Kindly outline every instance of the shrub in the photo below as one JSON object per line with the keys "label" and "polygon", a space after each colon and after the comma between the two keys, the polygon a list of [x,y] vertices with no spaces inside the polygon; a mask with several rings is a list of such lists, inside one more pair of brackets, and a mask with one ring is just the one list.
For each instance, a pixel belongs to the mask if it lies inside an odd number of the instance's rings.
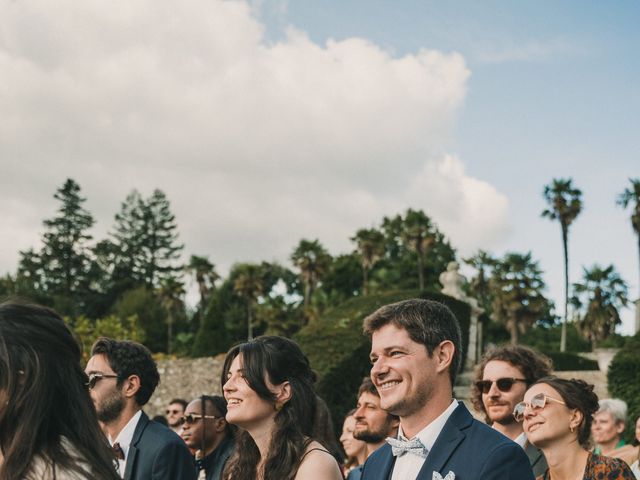
{"label": "shrub", "polygon": [[640,332],[633,337],[628,339],[624,347],[615,356],[609,368],[608,375],[608,389],[613,397],[622,399],[627,402],[629,409],[627,427],[625,434],[625,439],[630,440],[634,439],[635,420],[640,416]]}
{"label": "shrub", "polygon": [[319,396],[323,398],[331,410],[336,431],[341,431],[341,423],[346,413],[355,406],[357,390],[364,376],[368,375],[370,370],[369,354],[370,350],[370,340],[362,334],[362,322],[365,317],[384,305],[411,298],[423,298],[438,301],[448,306],[459,320],[462,332],[462,354],[464,359],[466,355],[470,320],[470,307],[466,304],[445,295],[434,293],[420,293],[416,291],[397,291],[376,295],[353,298],[327,312],[317,321],[300,330],[294,337],[308,357],[319,378],[316,387]]}
{"label": "shrub", "polygon": [[597,361],[580,356],[574,353],[565,352],[548,351],[544,353],[553,360],[554,370],[559,371],[575,371],[598,370],[599,368]]}

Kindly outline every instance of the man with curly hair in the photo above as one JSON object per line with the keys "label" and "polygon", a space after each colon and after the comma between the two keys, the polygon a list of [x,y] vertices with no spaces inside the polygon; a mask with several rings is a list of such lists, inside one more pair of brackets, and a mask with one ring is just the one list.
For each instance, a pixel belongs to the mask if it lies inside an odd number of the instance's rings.
{"label": "man with curly hair", "polygon": [[489,350],[483,357],[475,372],[474,382],[472,386],[472,402],[476,410],[485,415],[485,421],[495,429],[523,447],[528,456],[535,476],[541,475],[547,468],[547,463],[541,451],[528,442],[521,423],[516,421],[513,415],[514,406],[522,401],[528,388],[538,380],[551,374],[552,368],[552,361],[547,357],[527,347],[516,345],[511,345]]}
{"label": "man with curly hair", "polygon": [[159,382],[159,375],[156,364],[147,348],[140,344],[128,341],[119,341],[107,338],[99,338],[92,347],[91,356],[85,369],[89,379],[88,385],[98,418],[103,426],[118,462],[118,470],[121,477],[127,480],[195,480],[197,475],[194,462],[186,445],[178,435],[165,426],[150,420],[141,409],[149,400]]}

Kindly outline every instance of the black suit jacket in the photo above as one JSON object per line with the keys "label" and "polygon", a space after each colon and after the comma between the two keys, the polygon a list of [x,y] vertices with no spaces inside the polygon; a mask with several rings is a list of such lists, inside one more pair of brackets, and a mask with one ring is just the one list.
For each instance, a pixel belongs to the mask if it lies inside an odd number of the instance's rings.
{"label": "black suit jacket", "polygon": [[[443,427],[416,478],[418,480],[432,480],[434,471],[440,473],[443,478],[450,471],[454,472],[456,480],[535,480],[529,462],[523,449],[517,444],[488,426],[474,419],[464,405],[460,403]],[[395,461],[389,445],[385,445],[373,453],[365,463],[361,480],[390,480]]]}
{"label": "black suit jacket", "polygon": [[135,430],[129,449],[126,462],[124,480],[196,480],[197,476],[194,460],[183,440],[174,432],[165,426],[150,420],[143,411]]}

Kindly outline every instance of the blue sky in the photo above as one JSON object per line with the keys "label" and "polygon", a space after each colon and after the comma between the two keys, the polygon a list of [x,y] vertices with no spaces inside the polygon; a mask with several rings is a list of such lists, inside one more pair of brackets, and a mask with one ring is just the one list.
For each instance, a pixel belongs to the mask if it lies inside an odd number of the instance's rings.
{"label": "blue sky", "polygon": [[[235,261],[287,261],[300,238],[318,238],[334,255],[352,250],[354,232],[410,208],[421,208],[435,220],[463,257],[480,248],[496,253],[532,251],[544,271],[550,295],[562,311],[562,255],[559,225],[541,218],[543,186],[555,177],[571,177],[582,191],[585,208],[570,231],[571,280],[578,280],[583,266],[615,264],[636,299],[639,290],[637,243],[626,212],[615,206],[615,197],[625,188],[629,177],[640,177],[638,20],[640,9],[638,2],[502,2],[211,0],[139,0],[118,4],[61,0],[51,5],[32,0],[1,0],[3,14],[0,18],[0,208],[4,231],[0,238],[0,273],[15,271],[19,251],[38,246],[43,219],[54,215],[53,192],[70,176],[79,182],[96,219],[95,239],[106,236],[120,203],[134,187],[147,196],[155,187],[167,192],[179,224],[186,255],[207,255],[223,275]],[[633,330],[633,310],[625,310],[623,333]]]}
{"label": "blue sky", "polygon": [[[459,112],[450,148],[462,158],[469,174],[489,182],[508,197],[510,205],[510,233],[492,249],[495,253],[532,250],[544,270],[553,295],[562,307],[561,248],[559,226],[538,216],[545,206],[541,194],[543,186],[555,177],[573,177],[576,185],[583,190],[584,210],[571,230],[570,245],[571,277],[575,282],[583,266],[614,263],[629,285],[632,299],[637,298],[638,286],[636,240],[626,213],[614,204],[616,195],[626,187],[628,177],[640,177],[640,89],[639,29],[640,4],[632,1],[614,2],[553,1],[519,2],[492,1],[480,2],[385,1],[283,2],[263,2],[260,11],[268,26],[268,39],[277,42],[291,26],[307,33],[317,44],[358,36],[372,41],[399,57],[426,48],[462,54],[471,73],[467,96]],[[632,333],[633,311],[625,311],[624,333]]]}

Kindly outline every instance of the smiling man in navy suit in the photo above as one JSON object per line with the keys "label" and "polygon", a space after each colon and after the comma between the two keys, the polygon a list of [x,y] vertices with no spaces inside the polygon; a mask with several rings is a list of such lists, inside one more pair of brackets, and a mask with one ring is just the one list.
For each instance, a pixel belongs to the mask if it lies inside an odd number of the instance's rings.
{"label": "smiling man in navy suit", "polygon": [[371,378],[380,394],[381,407],[400,418],[398,437],[376,451],[368,458],[363,469],[362,480],[454,480],[534,480],[528,459],[521,447],[501,434],[473,418],[464,405],[452,398],[452,388],[461,363],[461,335],[458,321],[447,307],[435,301],[413,299],[382,307],[364,320],[364,330],[372,339],[371,359],[372,363]]}

